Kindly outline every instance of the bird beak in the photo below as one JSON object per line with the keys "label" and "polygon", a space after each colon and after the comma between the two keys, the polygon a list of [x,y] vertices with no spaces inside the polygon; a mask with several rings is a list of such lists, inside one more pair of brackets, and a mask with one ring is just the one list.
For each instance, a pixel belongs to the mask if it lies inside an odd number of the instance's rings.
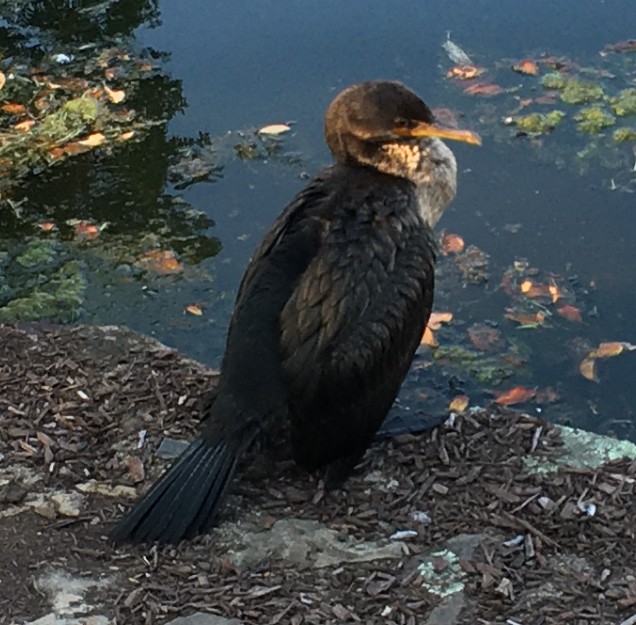
{"label": "bird beak", "polygon": [[393,133],[401,137],[410,137],[414,138],[421,137],[425,137],[445,139],[459,141],[475,145],[481,145],[481,139],[479,135],[471,131],[456,129],[445,127],[435,124],[431,124],[423,122],[415,122],[415,125],[409,128],[401,127],[393,129]]}

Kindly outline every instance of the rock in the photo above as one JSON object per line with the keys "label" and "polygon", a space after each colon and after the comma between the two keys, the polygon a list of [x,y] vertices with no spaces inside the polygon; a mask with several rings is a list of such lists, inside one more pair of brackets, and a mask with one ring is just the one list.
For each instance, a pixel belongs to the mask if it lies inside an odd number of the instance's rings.
{"label": "rock", "polygon": [[107,578],[95,579],[74,577],[63,571],[55,570],[47,573],[36,580],[35,585],[38,590],[47,594],[53,610],[52,612],[25,625],[108,625],[111,621],[106,616],[90,614],[96,608],[86,600],[85,596],[89,590],[98,586],[101,590],[113,582],[115,578]]}
{"label": "rock", "polygon": [[50,498],[53,503],[58,514],[68,517],[79,517],[81,511],[84,506],[86,498],[82,494],[75,492],[60,492],[52,495]]}
{"label": "rock", "polygon": [[135,488],[123,485],[110,486],[109,484],[97,482],[96,480],[90,480],[90,481],[76,485],[76,489],[82,493],[91,493],[104,495],[110,497],[119,498],[124,497],[130,499],[134,499],[138,497],[137,491]]}
{"label": "rock", "polygon": [[170,438],[164,438],[161,442],[157,450],[156,455],[163,459],[173,459],[178,457],[188,447],[189,443],[188,441],[179,440]]}
{"label": "rock", "polygon": [[435,606],[426,620],[425,625],[448,625],[457,622],[461,612],[466,604],[466,599],[464,591],[460,591],[452,594],[444,598],[439,604]]}
{"label": "rock", "polygon": [[167,621],[165,625],[243,625],[242,622],[236,619],[229,619],[220,616],[202,612],[197,612],[191,615],[183,617],[179,617],[171,621]]}
{"label": "rock", "polygon": [[14,481],[9,482],[0,486],[0,503],[5,504],[17,504],[22,502],[25,498],[28,492],[22,485]]}
{"label": "rock", "polygon": [[590,469],[599,467],[608,462],[625,457],[636,460],[636,444],[626,440],[617,440],[611,437],[597,434],[566,426],[560,425],[559,429],[564,445],[563,449],[564,453],[557,458],[546,458],[531,456],[525,456],[524,462],[529,470],[539,473],[552,473],[564,466],[572,466],[583,469]]}
{"label": "rock", "polygon": [[402,554],[402,543],[398,542],[382,545],[373,541],[359,542],[348,536],[342,537],[341,533],[334,531],[317,521],[291,518],[277,521],[270,529],[264,531],[255,524],[250,527],[248,523],[225,524],[217,530],[222,536],[221,540],[228,545],[228,558],[238,567],[249,567],[266,560],[282,560],[291,565],[304,565],[308,562],[319,568],[354,562],[366,562],[375,560],[400,558]]}

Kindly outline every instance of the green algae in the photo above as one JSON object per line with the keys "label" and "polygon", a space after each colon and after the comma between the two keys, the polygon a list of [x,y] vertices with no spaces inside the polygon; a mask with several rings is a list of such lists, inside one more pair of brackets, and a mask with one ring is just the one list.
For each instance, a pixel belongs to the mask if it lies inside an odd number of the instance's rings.
{"label": "green algae", "polygon": [[613,126],[615,123],[615,117],[605,111],[601,105],[593,105],[581,109],[574,119],[577,123],[577,127],[580,131],[593,134],[597,134],[606,128]]}
{"label": "green algae", "polygon": [[515,124],[519,130],[532,134],[547,134],[551,132],[565,119],[566,115],[563,111],[554,110],[546,114],[534,113],[524,116],[519,117],[515,119]]}
{"label": "green algae", "polygon": [[11,250],[0,255],[0,322],[12,323],[45,319],[60,322],[69,322],[76,319],[83,301],[86,288],[86,282],[80,262],[69,257],[69,251],[55,242],[34,240],[23,244],[16,250]]}
{"label": "green algae", "polygon": [[482,384],[492,386],[496,386],[509,377],[514,373],[514,367],[508,362],[497,356],[493,356],[489,357],[458,345],[450,345],[437,347],[433,353],[433,357],[437,360],[446,360],[449,364],[457,367],[475,379]]}
{"label": "green algae", "polygon": [[577,78],[573,78],[566,81],[565,85],[561,91],[560,97],[562,101],[568,104],[583,104],[601,100],[604,95],[602,87],[597,84],[584,81]]}
{"label": "green algae", "polygon": [[636,128],[623,127],[615,130],[613,134],[613,140],[616,142],[636,142]]}
{"label": "green algae", "polygon": [[636,115],[636,88],[630,88],[622,91],[616,96],[608,100],[611,107],[615,115],[620,117],[632,115]]}
{"label": "green algae", "polygon": [[542,77],[541,82],[542,86],[548,89],[563,89],[566,85],[567,80],[561,73],[557,72],[552,72],[547,74]]}

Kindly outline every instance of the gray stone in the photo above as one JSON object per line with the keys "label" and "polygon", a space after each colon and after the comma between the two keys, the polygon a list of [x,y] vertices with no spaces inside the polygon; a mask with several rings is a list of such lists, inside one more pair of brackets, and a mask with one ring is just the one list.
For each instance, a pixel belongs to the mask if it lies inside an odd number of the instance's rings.
{"label": "gray stone", "polygon": [[393,559],[402,557],[402,543],[394,542],[384,545],[371,541],[357,541],[328,528],[318,521],[291,518],[279,520],[268,530],[261,529],[255,524],[243,523],[225,524],[218,530],[222,542],[228,543],[228,558],[237,566],[253,566],[265,560],[282,560],[291,565],[304,565],[309,563],[318,568],[338,565],[350,562],[364,562],[382,559]]}
{"label": "gray stone", "polygon": [[163,459],[172,459],[176,458],[182,454],[184,450],[188,447],[189,443],[188,441],[179,440],[170,438],[164,438],[161,442],[157,450],[156,455]]}
{"label": "gray stone", "polygon": [[426,621],[426,625],[451,625],[456,622],[467,602],[464,591],[458,591],[446,597],[437,605],[433,608]]}
{"label": "gray stone", "polygon": [[613,460],[624,458],[636,459],[636,445],[629,441],[615,439],[611,437],[597,434],[565,426],[558,426],[564,443],[563,454],[556,458],[549,459],[533,456],[524,457],[524,463],[529,469],[538,473],[552,473],[564,466],[572,466],[583,469],[593,469]]}

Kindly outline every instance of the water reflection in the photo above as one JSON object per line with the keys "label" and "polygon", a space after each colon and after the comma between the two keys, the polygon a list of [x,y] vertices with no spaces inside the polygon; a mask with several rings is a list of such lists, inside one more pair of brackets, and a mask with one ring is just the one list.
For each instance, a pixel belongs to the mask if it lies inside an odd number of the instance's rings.
{"label": "water reflection", "polygon": [[[487,286],[463,288],[450,280],[439,292],[438,307],[455,312],[454,328],[439,340],[455,341],[472,324],[488,320],[529,348],[528,361],[508,382],[555,389],[562,399],[542,408],[554,419],[563,417],[600,431],[611,429],[633,438],[634,392],[629,384],[633,353],[602,363],[598,385],[581,378],[577,368],[581,340],[592,346],[604,340],[636,341],[635,300],[630,267],[634,221],[633,195],[609,191],[608,178],[595,163],[585,172],[556,165],[570,149],[574,134],[566,132],[545,151],[532,141],[514,140],[507,128],[498,125],[499,104],[467,97],[444,77],[449,62],[441,45],[449,30],[478,63],[504,69],[511,59],[561,54],[583,65],[600,66],[599,50],[606,44],[633,36],[636,8],[632,0],[568,2],[541,1],[513,7],[503,0],[442,2],[275,2],[195,2],[157,3],[90,3],[80,12],[63,2],[31,3],[15,22],[4,21],[0,30],[3,45],[15,56],[34,46],[38,54],[134,33],[136,48],[150,48],[161,69],[156,78],[139,84],[134,105],[142,117],[162,121],[143,140],[108,154],[84,154],[33,180],[13,198],[43,218],[89,217],[110,223],[105,241],[125,238],[128,245],[150,233],[164,238],[195,270],[187,276],[157,278],[129,275],[93,256],[88,263],[93,273],[82,319],[95,322],[128,323],[213,364],[219,360],[233,295],[245,265],[264,230],[304,182],[304,177],[329,161],[321,136],[323,111],[336,90],[352,82],[377,77],[401,79],[435,105],[451,107],[470,124],[493,124],[490,140],[478,152],[454,146],[460,166],[459,195],[441,225],[490,254],[490,281]],[[516,259],[525,259],[540,270],[578,280],[584,324],[570,325],[559,319],[550,330],[519,330],[502,315],[508,303],[499,282]],[[228,132],[287,120],[296,122],[283,150],[302,153],[302,160],[290,162],[262,155],[254,161],[241,161],[233,150],[235,134],[206,166],[214,173],[204,181],[186,185],[171,169],[201,132],[221,142]],[[438,411],[455,392],[467,392],[478,402],[487,397],[473,379],[432,366],[413,374],[403,396],[412,403],[424,387],[431,411]],[[23,238],[34,231],[12,211],[0,212],[0,230]],[[626,85],[634,86],[636,53],[616,58]],[[183,308],[194,301],[206,305],[203,318],[184,317]],[[522,79],[511,73],[506,88],[512,88]],[[629,164],[628,145],[616,153]]]}

